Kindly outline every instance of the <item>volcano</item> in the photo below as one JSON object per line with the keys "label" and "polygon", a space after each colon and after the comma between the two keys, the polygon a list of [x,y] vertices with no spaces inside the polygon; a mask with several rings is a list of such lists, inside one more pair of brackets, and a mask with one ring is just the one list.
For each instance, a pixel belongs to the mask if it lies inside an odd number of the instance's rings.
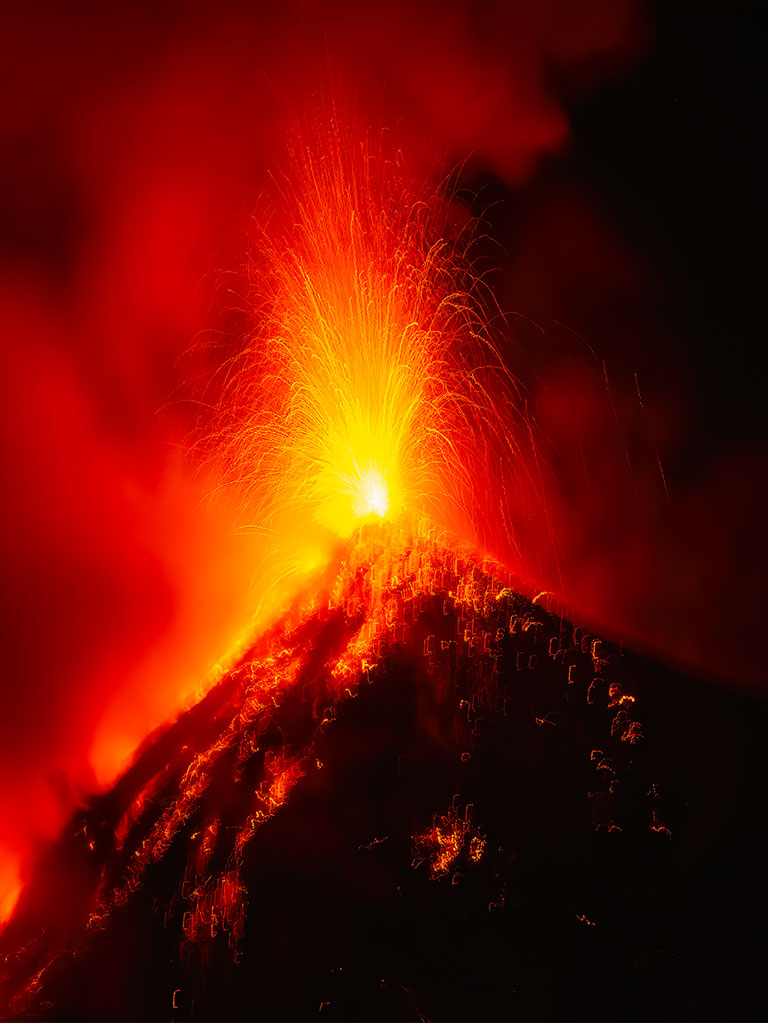
{"label": "volcano", "polygon": [[763,823],[751,790],[762,776],[764,709],[630,653],[570,622],[548,593],[527,597],[504,569],[426,530],[415,533],[365,526],[341,548],[324,577],[250,647],[234,667],[178,719],[149,738],[111,792],[93,798],[41,859],[2,938],[3,996],[9,1020],[162,1020],[277,1019],[395,1020],[632,1018],[731,1011],[753,1005],[758,946],[750,942],[747,922],[762,914],[748,867],[760,860]]}

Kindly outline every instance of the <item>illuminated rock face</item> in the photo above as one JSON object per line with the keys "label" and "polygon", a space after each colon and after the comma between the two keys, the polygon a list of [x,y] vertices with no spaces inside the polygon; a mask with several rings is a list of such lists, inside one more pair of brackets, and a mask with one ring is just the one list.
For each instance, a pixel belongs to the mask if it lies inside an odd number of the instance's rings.
{"label": "illuminated rock face", "polygon": [[[691,894],[703,868],[694,862],[707,813],[684,806],[698,785],[685,767],[691,733],[683,727],[698,715],[698,743],[718,719],[707,690],[603,642],[511,589],[497,568],[425,538],[384,542],[376,533],[342,551],[333,577],[256,643],[232,673],[173,725],[152,740],[112,791],[75,817],[22,897],[18,913],[1,940],[8,1014],[25,1019],[497,1019],[650,1013],[659,998],[684,1010],[712,997],[712,981],[692,987],[694,968],[725,954],[710,942],[720,911]],[[726,870],[726,841],[718,835],[706,846],[710,874]],[[697,908],[701,936],[686,923]],[[715,798],[709,811],[725,817]]]}

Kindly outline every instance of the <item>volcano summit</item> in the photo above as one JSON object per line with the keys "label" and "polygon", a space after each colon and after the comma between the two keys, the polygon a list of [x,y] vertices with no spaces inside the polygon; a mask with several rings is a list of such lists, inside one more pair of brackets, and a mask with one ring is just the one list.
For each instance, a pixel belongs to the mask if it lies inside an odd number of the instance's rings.
{"label": "volcano summit", "polygon": [[[690,985],[701,964],[734,959],[722,939],[707,941],[727,920],[716,891],[701,904],[689,855],[696,846],[721,872],[729,854],[718,839],[701,839],[707,813],[684,766],[693,749],[684,724],[698,718],[697,732],[716,729],[703,684],[692,684],[569,623],[543,594],[530,601],[497,566],[425,531],[410,536],[389,526],[368,526],[343,545],[317,589],[256,640],[236,666],[194,706],[149,739],[115,787],[78,814],[42,860],[2,938],[3,994],[11,1020],[247,1019],[411,1020],[651,1014],[659,999],[683,1013],[702,1005],[702,995],[724,997],[716,978]],[[747,736],[746,713],[732,706],[729,715]],[[646,711],[655,725],[648,740]]]}

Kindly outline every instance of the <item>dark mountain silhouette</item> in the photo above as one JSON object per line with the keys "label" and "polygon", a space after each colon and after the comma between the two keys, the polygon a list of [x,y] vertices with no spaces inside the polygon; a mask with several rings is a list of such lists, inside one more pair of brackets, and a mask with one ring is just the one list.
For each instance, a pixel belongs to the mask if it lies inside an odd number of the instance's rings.
{"label": "dark mountain silhouette", "polygon": [[0,941],[4,1012],[10,1020],[355,1020],[680,1019],[702,1015],[752,1016],[759,1007],[760,922],[763,911],[765,705],[684,676],[608,643],[565,619],[547,595],[525,598],[499,568],[429,538],[389,545],[373,534],[344,550],[327,578],[264,636],[198,704],[146,741],[132,766],[109,793],[92,798],[42,859]]}

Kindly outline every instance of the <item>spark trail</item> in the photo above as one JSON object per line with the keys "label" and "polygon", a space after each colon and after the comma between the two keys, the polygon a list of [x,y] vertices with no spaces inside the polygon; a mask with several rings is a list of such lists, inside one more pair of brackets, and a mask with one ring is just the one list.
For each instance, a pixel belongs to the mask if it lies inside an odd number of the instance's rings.
{"label": "spark trail", "polygon": [[[292,578],[329,555],[329,537],[347,539],[362,522],[426,515],[436,526],[482,548],[491,520],[507,551],[514,552],[517,541],[504,494],[517,491],[516,501],[542,510],[530,465],[531,435],[516,382],[504,366],[485,319],[484,301],[468,255],[470,231],[447,240],[451,194],[411,180],[401,156],[333,121],[293,141],[289,174],[274,181],[278,199],[272,214],[258,230],[250,270],[253,334],[217,375],[214,426],[206,426],[201,444],[228,494],[235,494],[243,525],[260,533],[268,580]],[[489,485],[503,464],[504,487]]]}

